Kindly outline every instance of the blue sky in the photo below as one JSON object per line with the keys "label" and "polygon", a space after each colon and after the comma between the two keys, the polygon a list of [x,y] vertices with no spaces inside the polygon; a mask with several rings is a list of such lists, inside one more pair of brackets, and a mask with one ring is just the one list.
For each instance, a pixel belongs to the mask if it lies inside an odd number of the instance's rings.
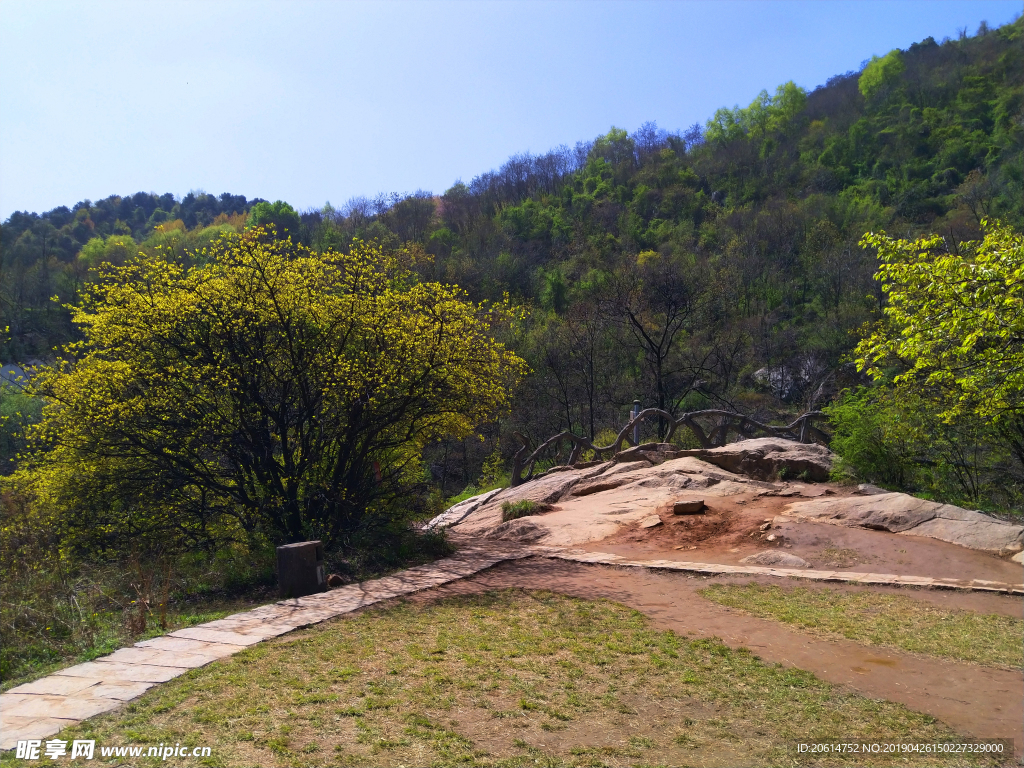
{"label": "blue sky", "polygon": [[509,155],[594,138],[614,125],[632,131],[648,119],[671,131],[704,121],[721,105],[748,104],[759,91],[791,79],[808,90],[878,54],[922,40],[975,32],[982,19],[996,27],[1021,13],[1021,0],[866,0],[611,2],[351,2],[333,1],[63,2],[4,0],[0,5],[0,219],[17,210],[41,211],[87,199],[145,191],[182,195],[193,189],[286,200],[302,210],[384,191],[445,190],[457,179],[467,180],[502,163]]}

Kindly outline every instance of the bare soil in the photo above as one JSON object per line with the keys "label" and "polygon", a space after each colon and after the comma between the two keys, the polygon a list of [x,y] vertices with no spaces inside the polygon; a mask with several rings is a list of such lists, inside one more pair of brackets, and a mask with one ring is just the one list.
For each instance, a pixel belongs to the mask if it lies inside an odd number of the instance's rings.
{"label": "bare soil", "polygon": [[578,545],[581,549],[622,555],[638,559],[671,559],[736,565],[744,557],[766,549],[781,548],[804,559],[813,567],[841,571],[923,576],[935,578],[980,579],[1020,584],[1024,570],[1020,565],[1003,558],[929,538],[856,528],[849,528],[791,518],[773,523],[768,531],[760,531],[764,523],[784,515],[788,505],[808,495],[848,493],[823,486],[807,486],[803,494],[788,496],[759,495],[755,492],[719,497],[706,496],[706,513],[696,515],[674,515],[669,504],[656,510],[663,524],[650,528],[640,528],[636,522],[624,526],[607,538]]}

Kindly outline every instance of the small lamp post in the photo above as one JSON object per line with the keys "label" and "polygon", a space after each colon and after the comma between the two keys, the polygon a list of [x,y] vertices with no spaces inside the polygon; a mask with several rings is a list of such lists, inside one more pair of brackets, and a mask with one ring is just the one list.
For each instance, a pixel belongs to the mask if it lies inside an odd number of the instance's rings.
{"label": "small lamp post", "polygon": [[[634,424],[633,431],[633,440],[634,446],[639,445],[640,435],[640,427],[639,422]],[[640,412],[640,400],[636,398],[633,402],[632,418],[636,418]]]}

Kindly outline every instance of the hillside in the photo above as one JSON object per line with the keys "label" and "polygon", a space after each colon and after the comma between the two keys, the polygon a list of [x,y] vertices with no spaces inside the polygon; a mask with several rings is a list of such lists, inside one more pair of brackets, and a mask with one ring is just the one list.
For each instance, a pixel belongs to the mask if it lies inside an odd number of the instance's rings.
{"label": "hillside", "polygon": [[[439,446],[429,462],[433,478],[449,493],[476,479],[486,454],[512,454],[512,429],[540,439],[565,428],[590,437],[621,424],[634,398],[672,412],[722,405],[767,419],[820,406],[857,379],[844,360],[856,340],[855,330],[876,318],[885,299],[873,278],[877,258],[857,244],[865,232],[883,229],[900,237],[941,233],[951,251],[978,237],[983,217],[999,217],[1019,230],[1024,226],[1024,21],[1011,24],[957,40],[928,40],[870,61],[862,71],[840,74],[808,94],[790,82],[742,107],[720,109],[705,125],[670,134],[648,123],[632,134],[616,128],[595,139],[538,156],[514,155],[504,166],[436,196],[426,192],[350,200],[344,207],[303,212],[296,236],[316,249],[345,249],[354,237],[397,246],[410,242],[433,257],[418,260],[421,277],[459,284],[474,299],[499,299],[506,293],[533,309],[525,325],[507,329],[506,339],[533,367],[509,423],[495,424],[484,439]],[[235,195],[156,196],[141,193],[37,214],[15,213],[0,227],[0,325],[12,329],[0,348],[3,363],[44,356],[73,334],[67,315],[50,297],[73,302],[98,261],[124,259],[136,245],[148,251],[167,244],[180,260],[225,229],[240,229],[254,201]]]}

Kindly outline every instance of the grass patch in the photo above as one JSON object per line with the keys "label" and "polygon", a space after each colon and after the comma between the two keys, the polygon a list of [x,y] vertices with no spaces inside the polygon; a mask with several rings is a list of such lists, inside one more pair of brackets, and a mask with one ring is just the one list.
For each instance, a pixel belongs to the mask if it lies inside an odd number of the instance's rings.
{"label": "grass patch", "polygon": [[515,503],[507,501],[502,503],[501,507],[502,513],[502,522],[506,522],[524,517],[531,516],[539,514],[545,510],[545,505],[543,505],[528,499],[524,499]]}
{"label": "grass patch", "polygon": [[827,589],[787,588],[759,585],[725,585],[715,584],[701,591],[701,595],[717,603],[744,611],[759,617],[777,620],[818,635],[844,638],[868,644],[985,665],[1018,668],[1024,663],[1021,640],[1024,635],[1024,621],[1005,616],[946,609],[900,595],[867,591],[848,593]]}
{"label": "grass patch", "polygon": [[[160,686],[120,712],[99,716],[62,732],[61,739],[91,738],[104,745],[176,743],[212,746],[212,764],[233,766],[412,765],[517,766],[559,765],[582,766],[652,764],[815,765],[986,765],[984,756],[814,757],[797,754],[792,741],[849,739],[937,741],[956,740],[955,734],[935,719],[890,702],[868,699],[837,688],[804,671],[764,663],[745,649],[733,650],[716,640],[690,641],[671,632],[653,630],[644,615],[612,602],[574,599],[550,593],[511,590],[450,599],[426,606],[400,602],[263,643]],[[159,760],[141,758],[138,765],[161,765]],[[0,762],[13,762],[8,751]]]}

